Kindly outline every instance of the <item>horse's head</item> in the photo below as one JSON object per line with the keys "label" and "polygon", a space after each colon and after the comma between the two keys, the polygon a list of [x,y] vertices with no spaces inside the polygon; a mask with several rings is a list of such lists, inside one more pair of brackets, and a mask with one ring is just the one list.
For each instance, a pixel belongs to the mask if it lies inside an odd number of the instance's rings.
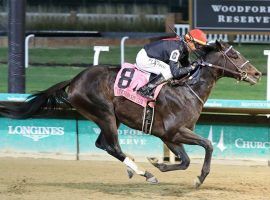
{"label": "horse's head", "polygon": [[242,55],[231,46],[229,44],[222,42],[216,41],[216,42],[210,45],[205,47],[202,49],[205,54],[204,53],[203,59],[208,63],[210,63],[209,67],[215,68],[215,73],[216,71],[217,78],[224,77],[230,77],[234,78],[238,80],[242,80],[248,82],[253,85],[254,84],[255,84],[260,80],[261,76],[261,72],[260,72]]}

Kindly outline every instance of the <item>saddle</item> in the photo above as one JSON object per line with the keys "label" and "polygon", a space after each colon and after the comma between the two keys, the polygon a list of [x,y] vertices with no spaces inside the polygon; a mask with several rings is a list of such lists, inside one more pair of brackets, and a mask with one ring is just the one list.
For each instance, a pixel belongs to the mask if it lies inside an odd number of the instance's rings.
{"label": "saddle", "polygon": [[140,96],[137,92],[138,89],[148,83],[151,75],[150,73],[144,72],[138,69],[137,69],[135,64],[125,63],[121,66],[121,68],[117,75],[116,80],[114,84],[114,95],[117,96],[122,96],[139,105],[143,107],[144,107],[144,113],[142,131],[146,133],[151,133],[152,126],[154,117],[154,113],[155,101],[162,87],[165,83],[161,84],[162,85],[157,86],[154,92],[154,100],[150,100],[144,97]]}

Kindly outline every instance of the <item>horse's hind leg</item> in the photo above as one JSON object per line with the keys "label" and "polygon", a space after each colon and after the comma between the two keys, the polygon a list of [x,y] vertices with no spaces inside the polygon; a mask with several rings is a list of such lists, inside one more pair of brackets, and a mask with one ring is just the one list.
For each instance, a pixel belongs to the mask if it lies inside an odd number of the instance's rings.
{"label": "horse's hind leg", "polygon": [[106,148],[107,144],[103,133],[101,132],[98,137],[95,143],[95,145],[96,147],[106,151]]}
{"label": "horse's hind leg", "polygon": [[156,167],[161,171],[164,172],[178,170],[184,170],[188,168],[190,163],[190,160],[182,144],[177,145],[164,141],[164,142],[167,146],[180,160],[180,164],[172,164],[158,163],[158,160],[155,158],[148,158],[148,159],[152,165],[153,164]]}
{"label": "horse's hind leg", "polygon": [[[96,142],[97,147],[107,151],[108,153],[122,162],[138,174],[142,176],[146,177],[146,180],[152,183],[157,183],[157,179],[150,173],[146,171],[141,169],[136,165],[134,161],[125,155],[122,151],[119,144],[118,137],[118,133],[117,131],[119,123],[117,121],[115,116],[113,104],[111,102],[107,101],[105,97],[101,96],[95,96],[89,93],[87,97],[83,95],[79,94],[77,90],[71,90],[69,94],[69,101],[76,110],[80,112],[84,116],[88,119],[94,121],[98,125],[101,130],[100,136],[98,138]],[[83,90],[81,93],[83,94]]]}
{"label": "horse's hind leg", "polygon": [[[106,151],[107,142],[104,136],[104,134],[105,133],[101,132],[96,140],[95,145],[96,147]],[[132,159],[134,161],[136,160],[130,155],[126,153],[125,154],[125,155]],[[118,121],[117,124],[117,128],[118,130],[120,124]]]}
{"label": "horse's hind leg", "polygon": [[[105,133],[101,132],[98,137],[95,143],[96,147],[101,149],[107,151],[106,148],[106,146],[108,146],[104,136],[104,134]],[[128,177],[131,179],[134,175],[135,171],[134,171],[129,167],[127,165],[127,169]],[[135,160],[132,156],[125,153],[126,156],[130,158],[131,158],[132,161],[136,161]]]}
{"label": "horse's hind leg", "polygon": [[150,173],[138,167],[137,164],[123,153],[119,144],[118,137],[117,128],[118,128],[115,117],[113,116],[106,116],[96,122],[101,129],[100,140],[97,140],[102,142],[102,149],[106,150],[108,153],[122,162],[128,167],[133,170],[136,174],[146,177],[147,182],[156,183],[158,182],[156,178]]}
{"label": "horse's hind leg", "polygon": [[122,151],[119,144],[118,139],[117,128],[116,119],[115,121],[114,117],[109,116],[106,116],[102,119],[100,119],[95,123],[97,123],[101,130],[101,132],[96,142],[96,146],[107,151],[108,153],[122,162],[125,160],[126,156]]}

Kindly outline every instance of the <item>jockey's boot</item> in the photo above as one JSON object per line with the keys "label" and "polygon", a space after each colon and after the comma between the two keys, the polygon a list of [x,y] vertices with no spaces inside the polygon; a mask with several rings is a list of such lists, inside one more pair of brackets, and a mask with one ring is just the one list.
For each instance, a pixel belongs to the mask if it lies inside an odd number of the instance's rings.
{"label": "jockey's boot", "polygon": [[138,94],[149,99],[154,99],[154,90],[157,86],[166,81],[164,77],[163,78],[162,74],[160,74],[156,76],[152,79],[145,85],[138,89],[137,92]]}

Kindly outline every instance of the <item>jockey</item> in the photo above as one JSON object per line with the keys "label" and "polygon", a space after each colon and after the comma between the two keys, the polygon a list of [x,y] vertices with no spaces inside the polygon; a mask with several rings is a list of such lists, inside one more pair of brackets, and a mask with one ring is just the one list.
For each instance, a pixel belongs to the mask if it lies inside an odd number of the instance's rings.
{"label": "jockey", "polygon": [[153,73],[158,75],[153,78],[147,84],[137,90],[140,95],[153,100],[154,93],[154,89],[160,84],[172,78],[177,79],[184,76],[188,74],[195,69],[199,65],[196,63],[190,64],[189,59],[189,53],[201,47],[201,45],[207,45],[207,40],[206,36],[204,32],[198,29],[193,29],[188,33],[184,36],[184,40],[182,40],[178,37],[169,39],[165,39],[148,44],[144,46],[144,48],[139,51],[136,58],[136,64],[138,69],[148,72]]}

